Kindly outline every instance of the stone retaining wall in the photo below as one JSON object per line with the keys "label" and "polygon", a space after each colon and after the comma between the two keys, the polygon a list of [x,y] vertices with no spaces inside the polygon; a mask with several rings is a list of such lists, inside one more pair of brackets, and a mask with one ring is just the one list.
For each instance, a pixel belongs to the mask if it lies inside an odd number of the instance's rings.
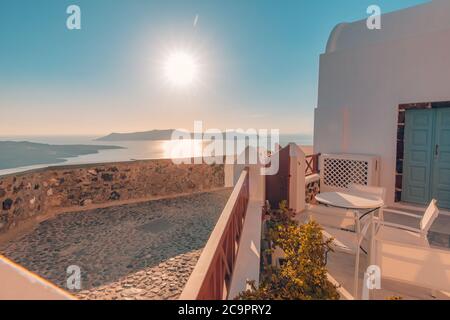
{"label": "stone retaining wall", "polygon": [[146,199],[211,190],[224,186],[224,165],[176,165],[169,159],[125,162],[119,163],[53,167],[0,177],[0,234],[15,228],[22,222],[50,213],[57,213],[76,210],[85,207],[132,200]]}

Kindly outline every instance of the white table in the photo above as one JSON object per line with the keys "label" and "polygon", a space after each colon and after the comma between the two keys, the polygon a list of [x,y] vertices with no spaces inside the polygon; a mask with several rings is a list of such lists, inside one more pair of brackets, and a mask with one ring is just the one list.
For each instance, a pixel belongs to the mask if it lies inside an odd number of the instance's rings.
{"label": "white table", "polygon": [[384,205],[384,201],[380,198],[379,198],[367,193],[345,192],[326,192],[315,195],[315,197],[318,202],[327,205],[335,207],[356,210],[375,210],[380,208]]}
{"label": "white table", "polygon": [[[369,222],[371,227],[370,244],[370,251],[372,254],[374,247],[373,241],[374,227],[374,220],[373,213],[384,206],[384,200],[369,193],[347,192],[326,192],[315,195],[315,199],[320,203],[329,206],[351,210],[357,214],[357,218],[355,215],[356,225],[356,231],[358,242],[364,237],[365,230],[361,232],[360,221],[361,219],[370,214],[372,219]],[[359,248],[366,254],[368,253],[361,246],[357,245],[354,282],[354,294],[356,298],[357,296],[359,264]],[[373,257],[370,257],[369,261],[373,261]]]}

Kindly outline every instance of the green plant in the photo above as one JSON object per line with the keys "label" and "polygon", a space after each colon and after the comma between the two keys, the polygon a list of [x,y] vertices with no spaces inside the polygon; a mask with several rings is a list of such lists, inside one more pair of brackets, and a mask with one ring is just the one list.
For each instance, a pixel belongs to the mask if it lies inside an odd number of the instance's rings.
{"label": "green plant", "polygon": [[260,285],[257,289],[255,283],[251,283],[251,289],[241,293],[237,298],[241,300],[308,300],[339,299],[339,295],[335,286],[330,283],[327,279],[326,260],[326,253],[331,250],[330,245],[330,240],[324,242],[321,228],[314,220],[302,225],[298,225],[290,221],[287,223],[277,225],[277,237],[272,241],[285,252],[285,259],[283,264],[279,268],[273,267],[267,267],[262,277]]}
{"label": "green plant", "polygon": [[279,209],[274,210],[270,209],[270,205],[268,203],[265,208],[266,212],[266,216],[269,216],[269,218],[266,223],[267,223],[267,232],[265,236],[266,239],[273,242],[277,241],[279,235],[280,227],[295,224],[292,219],[295,215],[295,212],[287,206],[287,201],[284,200],[279,203]]}

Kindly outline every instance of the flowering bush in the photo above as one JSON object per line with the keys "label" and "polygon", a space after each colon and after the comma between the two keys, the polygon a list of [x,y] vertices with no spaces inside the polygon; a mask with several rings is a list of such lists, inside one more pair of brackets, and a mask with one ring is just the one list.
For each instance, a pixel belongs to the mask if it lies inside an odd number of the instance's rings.
{"label": "flowering bush", "polygon": [[270,240],[284,251],[285,257],[280,267],[275,267],[269,266],[264,270],[261,283],[257,289],[255,282],[251,283],[251,289],[241,293],[237,298],[241,300],[308,300],[339,299],[339,295],[334,285],[329,282],[327,278],[326,261],[326,253],[331,250],[330,245],[331,240],[324,241],[321,228],[314,220],[302,225],[297,224],[291,219],[285,219],[285,217],[290,215],[290,211],[284,206],[280,207],[282,212],[277,212],[274,216],[279,218],[278,222],[272,225],[269,232]]}

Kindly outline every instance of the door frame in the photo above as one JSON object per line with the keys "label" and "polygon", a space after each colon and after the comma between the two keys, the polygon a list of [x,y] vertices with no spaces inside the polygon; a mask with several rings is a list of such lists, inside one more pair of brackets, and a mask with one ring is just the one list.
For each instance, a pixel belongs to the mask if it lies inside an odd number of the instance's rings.
{"label": "door frame", "polygon": [[403,180],[403,168],[405,145],[404,146],[406,111],[409,110],[431,109],[442,108],[450,108],[450,101],[442,101],[438,102],[410,103],[404,104],[400,104],[398,107],[397,136],[396,161],[395,192],[394,196],[395,202],[402,202]]}
{"label": "door frame", "polygon": [[[432,193],[434,172],[434,162],[433,147],[435,143],[436,119],[436,109],[415,109],[415,110],[405,110],[405,155],[403,163],[403,184],[405,192],[402,195],[402,201],[409,203],[413,203],[421,205],[425,205],[431,201],[432,197]],[[426,129],[426,143],[419,146],[413,143],[413,135],[418,130],[423,133]],[[426,170],[422,181],[415,183],[411,175],[411,171],[415,166],[416,170],[418,167]],[[423,188],[423,192],[422,196],[415,195],[408,192],[408,186],[419,188]],[[419,160],[414,158],[413,155],[416,152],[425,153],[425,158]],[[426,124],[415,124],[417,117],[422,120],[426,120]],[[409,149],[409,161],[407,162],[408,151]],[[406,139],[410,140],[409,143]]]}

